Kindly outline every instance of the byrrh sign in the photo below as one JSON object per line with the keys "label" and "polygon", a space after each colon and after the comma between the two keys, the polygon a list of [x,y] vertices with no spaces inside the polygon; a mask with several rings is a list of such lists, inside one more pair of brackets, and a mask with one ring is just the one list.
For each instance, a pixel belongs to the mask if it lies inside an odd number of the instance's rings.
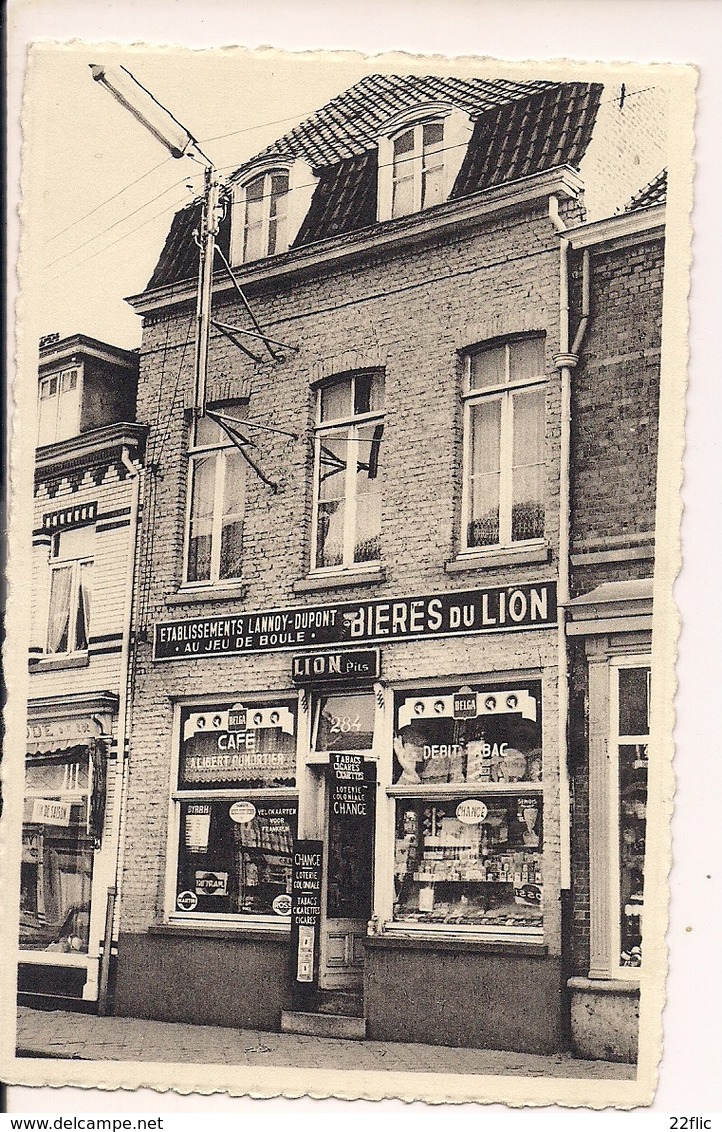
{"label": "byrrh sign", "polygon": [[322,606],[255,612],[245,612],[234,615],[161,622],[156,624],[154,638],[154,660],[171,660],[196,656],[231,655],[313,647],[348,645],[544,628],[556,624],[556,582],[548,581],[416,597],[327,604]]}

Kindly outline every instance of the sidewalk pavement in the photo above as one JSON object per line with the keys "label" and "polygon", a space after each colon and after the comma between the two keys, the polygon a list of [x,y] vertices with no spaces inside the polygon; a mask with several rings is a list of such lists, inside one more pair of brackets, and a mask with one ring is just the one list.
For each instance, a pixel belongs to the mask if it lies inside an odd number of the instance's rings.
{"label": "sidewalk pavement", "polygon": [[568,1054],[540,1055],[488,1050],[452,1048],[419,1044],[348,1040],[229,1028],[55,1011],[50,1012],[22,1007],[18,1009],[17,1048],[18,1056],[120,1061],[214,1063],[231,1065],[453,1073],[589,1079],[634,1079],[637,1070],[633,1065],[575,1059]]}

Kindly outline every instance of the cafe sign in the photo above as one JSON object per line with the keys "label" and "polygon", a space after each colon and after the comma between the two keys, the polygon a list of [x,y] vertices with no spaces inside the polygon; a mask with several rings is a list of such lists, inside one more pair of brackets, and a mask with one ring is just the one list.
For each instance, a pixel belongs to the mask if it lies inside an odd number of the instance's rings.
{"label": "cafe sign", "polygon": [[440,638],[546,628],[557,624],[556,582],[548,581],[500,587],[489,587],[418,597],[335,603],[318,606],[158,622],[154,628],[153,658],[162,661],[207,656],[225,656],[337,646],[350,646],[406,640]]}

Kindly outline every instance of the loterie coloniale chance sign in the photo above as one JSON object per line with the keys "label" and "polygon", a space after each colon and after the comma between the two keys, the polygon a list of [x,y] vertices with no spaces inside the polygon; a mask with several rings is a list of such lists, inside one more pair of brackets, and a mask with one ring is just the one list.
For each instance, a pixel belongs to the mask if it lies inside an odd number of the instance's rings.
{"label": "loterie coloniale chance sign", "polygon": [[556,624],[556,582],[547,581],[499,587],[492,587],[417,597],[389,598],[267,611],[159,622],[155,625],[153,657],[156,661],[288,650],[304,647],[319,647],[445,637],[551,627]]}

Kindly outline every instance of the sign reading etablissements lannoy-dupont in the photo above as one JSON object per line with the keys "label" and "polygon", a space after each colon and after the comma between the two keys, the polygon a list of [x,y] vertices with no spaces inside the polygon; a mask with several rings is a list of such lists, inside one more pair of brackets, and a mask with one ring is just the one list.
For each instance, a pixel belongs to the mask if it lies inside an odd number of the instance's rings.
{"label": "sign reading etablissements lannoy-dupont", "polygon": [[197,656],[241,654],[312,647],[352,645],[364,643],[436,638],[549,627],[556,624],[556,582],[547,581],[511,586],[486,588],[416,597],[326,604],[321,606],[265,611],[242,612],[235,615],[185,619],[156,623],[154,637],[154,660],[171,660]]}

